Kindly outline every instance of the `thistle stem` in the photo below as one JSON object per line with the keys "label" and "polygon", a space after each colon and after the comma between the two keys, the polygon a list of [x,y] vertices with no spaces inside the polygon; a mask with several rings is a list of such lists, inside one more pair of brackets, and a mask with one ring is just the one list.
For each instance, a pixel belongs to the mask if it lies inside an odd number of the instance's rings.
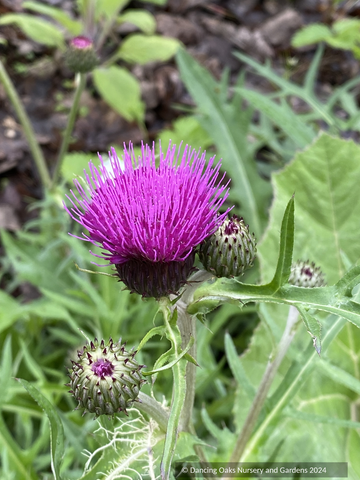
{"label": "thistle stem", "polygon": [[74,125],[78,110],[81,95],[85,87],[86,81],[86,74],[78,73],[75,78],[76,84],[76,89],[74,95],[73,101],[69,115],[66,127],[59,152],[53,175],[51,188],[55,187],[58,179],[61,166],[63,159],[67,152],[71,137]]}
{"label": "thistle stem", "polygon": [[151,397],[139,391],[138,399],[141,401],[135,404],[136,408],[142,412],[145,413],[155,420],[163,431],[166,432],[169,418],[168,412],[163,408],[161,404]]}
{"label": "thistle stem", "polygon": [[[182,338],[182,346],[184,349],[192,337],[195,341],[188,353],[196,360],[196,318],[193,316],[187,313],[187,307],[191,302],[193,297],[193,293],[200,283],[212,278],[212,275],[205,271],[201,270],[197,272],[190,278],[189,283],[185,288],[182,296],[176,304],[178,311],[178,323]],[[183,409],[181,414],[180,427],[181,430],[188,430],[191,423],[195,397],[196,383],[196,365],[190,362],[188,362],[186,369],[186,394]]]}
{"label": "thistle stem", "polygon": [[1,61],[0,62],[0,80],[4,87],[6,93],[17,115],[30,148],[30,150],[38,170],[42,185],[45,188],[50,188],[51,180],[47,165],[42,151],[36,139],[35,132],[21,100],[15,89],[15,88]]}
{"label": "thistle stem", "polygon": [[[168,480],[170,477],[170,470],[172,458],[175,450],[179,427],[180,417],[185,398],[186,389],[185,374],[187,361],[183,358],[172,367],[173,379],[173,387],[171,407],[166,434],[163,454],[160,467],[161,476],[162,480]],[[168,298],[164,297],[159,300],[160,309],[163,314],[167,338],[171,343],[175,357],[181,353],[181,335],[178,327],[172,323],[171,303]]]}
{"label": "thistle stem", "polygon": [[246,446],[255,426],[262,408],[265,402],[270,388],[280,365],[291,343],[296,332],[296,328],[299,318],[299,313],[294,306],[290,306],[286,326],[282,337],[277,348],[277,351],[274,360],[269,362],[267,366],[256,395],[244,424],[234,448],[228,464],[240,462]]}

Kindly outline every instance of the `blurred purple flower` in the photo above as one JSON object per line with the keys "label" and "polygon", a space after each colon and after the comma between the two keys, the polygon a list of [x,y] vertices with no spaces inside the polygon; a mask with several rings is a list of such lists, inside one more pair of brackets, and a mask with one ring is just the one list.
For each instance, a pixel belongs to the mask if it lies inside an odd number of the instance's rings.
{"label": "blurred purple flower", "polygon": [[80,199],[71,191],[73,198],[67,197],[72,202],[73,208],[65,208],[72,218],[89,231],[88,235],[83,234],[82,240],[88,241],[107,250],[101,255],[94,255],[104,259],[115,265],[120,278],[131,290],[146,296],[160,297],[172,293],[176,293],[186,281],[193,268],[196,247],[220,226],[230,209],[219,215],[219,210],[228,196],[227,184],[222,186],[223,176],[218,180],[221,163],[214,164],[214,156],[206,166],[205,153],[200,155],[186,146],[180,159],[180,147],[176,153],[176,145],[169,145],[166,155],[160,150],[158,162],[155,157],[154,144],[152,149],[147,145],[142,146],[141,156],[137,159],[130,143],[129,150],[124,147],[124,167],[113,149],[110,156],[111,170],[106,168],[100,156],[101,164],[99,169],[89,162],[90,177],[85,171],[85,176],[89,191],[85,190],[77,180],[74,180]]}
{"label": "blurred purple flower", "polygon": [[70,41],[70,45],[78,49],[83,49],[92,48],[93,46],[93,44],[92,40],[87,37],[83,36],[79,36],[72,38]]}

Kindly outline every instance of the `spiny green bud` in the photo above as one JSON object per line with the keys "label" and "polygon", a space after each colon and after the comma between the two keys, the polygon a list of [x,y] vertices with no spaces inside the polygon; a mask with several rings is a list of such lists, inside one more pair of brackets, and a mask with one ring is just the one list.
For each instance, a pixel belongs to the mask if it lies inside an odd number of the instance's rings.
{"label": "spiny green bud", "polygon": [[316,267],[315,263],[308,261],[300,261],[300,260],[292,265],[291,269],[291,273],[288,282],[295,286],[312,288],[313,287],[319,287],[326,286],[326,283],[324,275],[320,268],[321,267]]}
{"label": "spiny green bud", "polygon": [[67,50],[65,54],[65,60],[66,64],[70,70],[76,73],[84,73],[92,71],[96,67],[98,63],[98,58],[94,49],[92,41],[88,38],[84,36],[79,36],[72,39]]}
{"label": "spiny green bud", "polygon": [[121,342],[113,343],[111,338],[106,345],[103,339],[100,343],[96,339],[78,351],[78,361],[72,361],[72,367],[69,371],[70,382],[66,385],[71,387],[70,393],[79,401],[77,408],[84,408],[84,414],[87,412],[94,413],[98,416],[103,414],[112,415],[118,412],[123,412],[127,414],[126,410],[137,398],[142,384],[146,382],[142,377],[140,370],[145,365],[139,365],[134,359],[136,351],[127,352]]}
{"label": "spiny green bud", "polygon": [[215,233],[210,236],[203,241],[200,246],[199,257],[206,270],[218,277],[234,277],[242,275],[244,271],[252,266],[256,253],[256,242],[254,234],[250,234],[249,226],[245,224],[243,218],[234,215],[229,219],[225,220]]}

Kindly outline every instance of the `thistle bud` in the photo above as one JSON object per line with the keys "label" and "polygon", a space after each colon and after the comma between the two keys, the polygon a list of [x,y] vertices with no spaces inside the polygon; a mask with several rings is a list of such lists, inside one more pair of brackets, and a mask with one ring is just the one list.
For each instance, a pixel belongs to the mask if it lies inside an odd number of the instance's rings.
{"label": "thistle bud", "polygon": [[225,220],[215,233],[210,236],[203,241],[200,246],[199,257],[206,270],[218,277],[226,277],[228,278],[242,275],[244,271],[252,266],[256,253],[256,242],[254,234],[250,233],[248,225],[245,225],[243,218],[234,215],[229,219]]}
{"label": "thistle bud", "polygon": [[66,64],[70,70],[76,73],[84,73],[92,71],[98,63],[98,58],[94,49],[92,41],[88,38],[84,36],[79,36],[72,39],[67,50],[65,54],[65,60]]}
{"label": "thistle bud", "polygon": [[145,365],[139,365],[134,359],[136,352],[127,352],[121,342],[113,343],[111,338],[106,345],[103,339],[100,343],[96,339],[78,351],[78,361],[72,361],[72,367],[69,371],[70,382],[66,385],[71,387],[70,393],[79,401],[77,408],[84,408],[84,414],[87,412],[94,413],[98,416],[103,414],[112,415],[118,412],[127,413],[126,409],[137,399],[141,385],[145,382],[140,371]]}
{"label": "thistle bud", "polygon": [[326,283],[324,275],[320,268],[321,267],[316,267],[315,263],[307,261],[300,261],[300,260],[292,265],[291,269],[291,273],[288,282],[294,286],[305,287],[309,287],[309,288],[326,286]]}

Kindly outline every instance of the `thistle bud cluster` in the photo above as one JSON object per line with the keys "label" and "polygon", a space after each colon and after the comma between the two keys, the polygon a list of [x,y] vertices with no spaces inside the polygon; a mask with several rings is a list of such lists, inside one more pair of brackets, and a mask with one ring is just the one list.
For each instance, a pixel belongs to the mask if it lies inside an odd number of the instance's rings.
{"label": "thistle bud cluster", "polygon": [[229,219],[225,220],[215,233],[204,240],[200,246],[199,257],[206,270],[218,277],[225,277],[229,278],[242,275],[246,270],[252,266],[256,255],[256,242],[254,234],[250,233],[249,226],[245,224],[243,218],[234,215]]}
{"label": "thistle bud cluster", "polygon": [[108,343],[96,339],[78,351],[78,361],[72,361],[72,367],[69,371],[70,382],[66,385],[71,387],[70,393],[75,397],[78,402],[77,408],[84,408],[84,414],[87,412],[94,413],[98,416],[103,414],[112,415],[118,412],[127,413],[126,409],[137,399],[141,386],[145,382],[140,372],[144,365],[139,365],[134,359],[136,351],[129,352],[125,350],[125,344],[115,343],[110,339]]}
{"label": "thistle bud cluster", "polygon": [[98,62],[98,58],[94,48],[93,43],[90,39],[84,36],[79,36],[72,39],[67,50],[65,54],[65,62],[70,70],[76,73],[86,73],[91,71],[97,66]]}
{"label": "thistle bud cluster", "polygon": [[288,282],[294,286],[305,287],[309,287],[309,288],[326,286],[325,276],[321,270],[320,267],[316,267],[315,263],[308,260],[304,261],[299,260],[291,266],[291,273]]}

